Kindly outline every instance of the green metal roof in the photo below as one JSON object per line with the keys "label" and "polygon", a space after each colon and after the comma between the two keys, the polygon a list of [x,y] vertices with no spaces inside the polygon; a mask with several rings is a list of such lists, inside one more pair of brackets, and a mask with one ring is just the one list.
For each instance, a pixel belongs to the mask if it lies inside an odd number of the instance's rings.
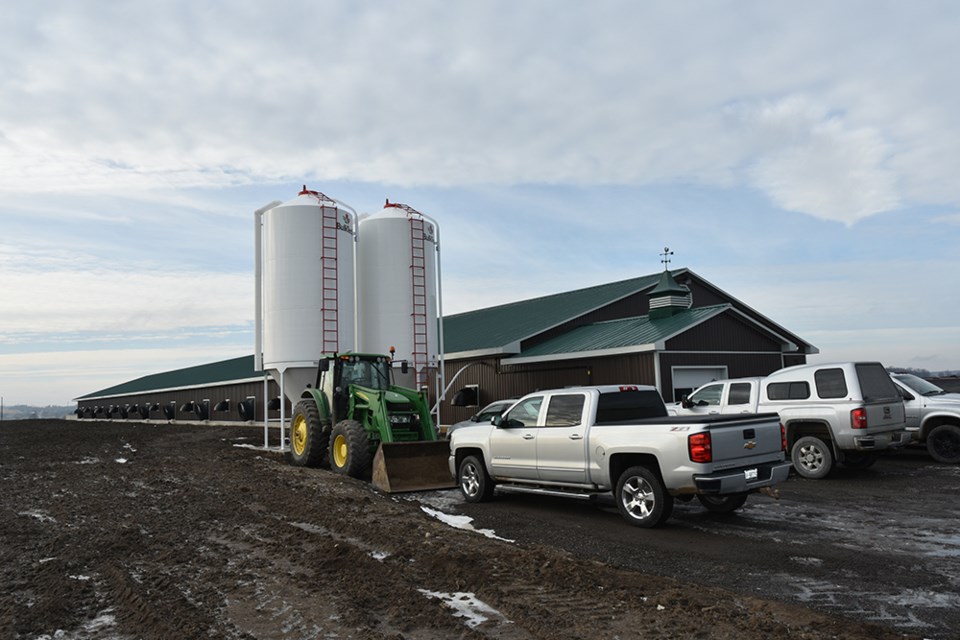
{"label": "green metal roof", "polygon": [[[443,321],[444,337],[444,352],[449,355],[464,352],[491,350],[517,344],[521,341],[577,317],[657,284],[661,278],[661,273],[650,275],[473,311],[445,317]],[[673,276],[687,270],[672,271]]]}
{"label": "green metal roof", "polygon": [[599,322],[575,328],[568,332],[525,350],[514,357],[519,358],[538,357],[581,352],[617,349],[653,344],[670,338],[722,312],[732,308],[731,304],[722,304],[680,311],[669,317],[655,318],[643,316]]}
{"label": "green metal roof", "polygon": [[177,388],[201,386],[254,378],[262,378],[263,374],[254,369],[254,356],[250,355],[237,358],[186,368],[149,375],[92,393],[76,399],[81,400]]}

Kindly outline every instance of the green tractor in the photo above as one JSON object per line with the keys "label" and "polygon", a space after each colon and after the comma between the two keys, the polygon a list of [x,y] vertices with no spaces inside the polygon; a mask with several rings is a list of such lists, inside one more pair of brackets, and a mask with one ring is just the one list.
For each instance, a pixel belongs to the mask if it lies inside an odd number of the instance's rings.
{"label": "green tractor", "polygon": [[293,410],[290,438],[290,461],[297,466],[318,466],[328,464],[334,472],[362,479],[370,479],[377,488],[387,492],[413,491],[454,487],[448,466],[449,446],[445,439],[439,439],[431,418],[425,393],[393,385],[391,381],[391,359],[383,355],[349,353],[330,356],[321,361],[315,386],[306,388]]}

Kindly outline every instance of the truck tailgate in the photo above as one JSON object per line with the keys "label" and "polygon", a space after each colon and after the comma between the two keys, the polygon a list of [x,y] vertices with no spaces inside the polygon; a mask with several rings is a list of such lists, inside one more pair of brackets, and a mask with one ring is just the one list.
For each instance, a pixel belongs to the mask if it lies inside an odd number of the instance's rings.
{"label": "truck tailgate", "polygon": [[723,416],[709,416],[697,421],[706,427],[710,434],[714,468],[718,470],[758,464],[758,463],[782,459],[782,438],[779,417],[775,412],[746,417],[742,414]]}

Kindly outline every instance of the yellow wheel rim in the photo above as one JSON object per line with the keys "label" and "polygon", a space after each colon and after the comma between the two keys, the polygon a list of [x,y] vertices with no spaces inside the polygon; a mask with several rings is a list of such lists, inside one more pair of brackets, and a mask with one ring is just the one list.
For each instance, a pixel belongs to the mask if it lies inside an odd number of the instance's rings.
{"label": "yellow wheel rim", "polygon": [[338,434],[335,438],[333,444],[333,459],[336,466],[341,468],[345,466],[347,459],[348,446],[346,438],[342,435]]}
{"label": "yellow wheel rim", "polygon": [[307,421],[304,416],[298,415],[295,419],[291,437],[294,453],[299,456],[304,454],[306,447],[308,432]]}

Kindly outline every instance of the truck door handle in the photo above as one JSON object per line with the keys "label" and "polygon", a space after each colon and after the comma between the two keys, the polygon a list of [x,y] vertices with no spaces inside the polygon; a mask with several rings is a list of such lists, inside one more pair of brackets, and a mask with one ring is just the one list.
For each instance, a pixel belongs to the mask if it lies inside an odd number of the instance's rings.
{"label": "truck door handle", "polygon": [[570,436],[569,434],[569,439],[574,440],[579,440],[583,438],[583,436],[579,434],[571,434]]}
{"label": "truck door handle", "polygon": [[526,440],[534,439],[535,437],[535,435],[531,433],[526,433],[521,437]]}
{"label": "truck door handle", "polygon": [[719,412],[715,410],[711,411],[710,410],[709,414],[714,415],[718,414]]}

